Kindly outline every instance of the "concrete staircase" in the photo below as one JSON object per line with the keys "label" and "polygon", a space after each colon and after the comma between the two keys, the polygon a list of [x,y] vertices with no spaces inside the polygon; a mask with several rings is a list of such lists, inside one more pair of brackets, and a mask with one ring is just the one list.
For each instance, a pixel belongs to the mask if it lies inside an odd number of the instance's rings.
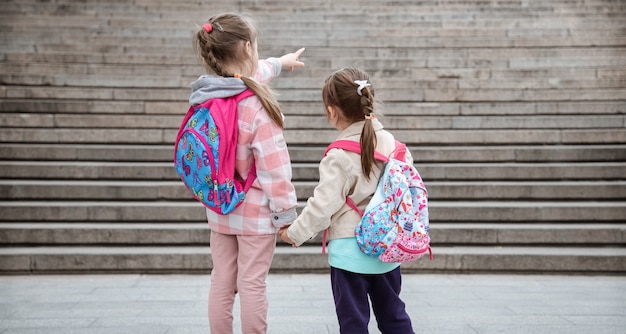
{"label": "concrete staircase", "polygon": [[[190,82],[203,73],[191,46],[191,33],[212,14],[228,10],[252,14],[260,31],[260,56],[280,55],[305,46],[306,69],[284,73],[273,84],[283,107],[298,196],[303,206],[318,180],[317,166],[324,148],[337,134],[325,121],[319,92],[324,78],[338,68],[355,65],[369,71],[382,101],[383,123],[408,144],[430,192],[434,261],[423,260],[403,266],[406,271],[473,272],[626,273],[626,3],[618,0],[529,0],[309,1],[264,0],[210,2],[150,0],[121,1],[117,0],[53,1],[17,0],[0,2],[0,273],[101,272],[207,272],[211,266],[208,230],[202,207],[190,198],[178,180],[172,162],[174,136],[186,108]],[[280,244],[273,263],[273,270],[318,271],[328,268],[318,238],[298,250]]]}

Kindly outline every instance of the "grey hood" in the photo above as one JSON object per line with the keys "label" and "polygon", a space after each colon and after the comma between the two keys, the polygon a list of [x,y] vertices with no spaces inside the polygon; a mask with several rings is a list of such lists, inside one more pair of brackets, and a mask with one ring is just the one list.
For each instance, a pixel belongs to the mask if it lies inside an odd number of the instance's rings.
{"label": "grey hood", "polygon": [[189,99],[189,103],[192,105],[200,104],[212,98],[223,98],[237,95],[247,89],[247,87],[241,79],[230,77],[223,77],[212,75],[203,75],[191,84],[192,92]]}

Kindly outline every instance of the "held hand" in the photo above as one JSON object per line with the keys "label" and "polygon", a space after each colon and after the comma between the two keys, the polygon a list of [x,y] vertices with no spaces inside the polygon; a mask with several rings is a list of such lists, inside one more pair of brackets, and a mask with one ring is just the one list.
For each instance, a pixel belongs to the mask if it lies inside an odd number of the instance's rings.
{"label": "held hand", "polygon": [[282,227],[278,232],[279,237],[285,242],[292,245],[293,247],[297,247],[293,241],[288,237],[288,235],[287,231],[288,227]]}
{"label": "held hand", "polygon": [[302,48],[293,53],[286,54],[279,58],[282,67],[286,67],[290,70],[288,71],[293,71],[294,67],[301,67],[305,66],[305,64],[299,60],[300,55],[304,52],[305,48]]}

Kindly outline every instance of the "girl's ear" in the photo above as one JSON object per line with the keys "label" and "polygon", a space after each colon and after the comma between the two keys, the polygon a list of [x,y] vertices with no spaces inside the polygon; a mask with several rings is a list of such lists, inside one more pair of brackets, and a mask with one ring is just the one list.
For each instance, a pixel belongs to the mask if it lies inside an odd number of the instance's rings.
{"label": "girl's ear", "polygon": [[253,46],[251,42],[250,41],[246,41],[244,46],[246,54],[249,56],[251,56],[253,52]]}
{"label": "girl's ear", "polygon": [[336,107],[332,105],[328,105],[326,108],[328,113],[329,118],[331,118],[331,119],[335,117],[337,113]]}

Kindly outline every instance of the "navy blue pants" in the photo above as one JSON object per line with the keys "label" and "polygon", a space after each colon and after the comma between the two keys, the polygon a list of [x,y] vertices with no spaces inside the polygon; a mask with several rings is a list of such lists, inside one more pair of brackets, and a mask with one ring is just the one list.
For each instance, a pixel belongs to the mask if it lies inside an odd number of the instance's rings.
{"label": "navy blue pants", "polygon": [[401,273],[399,267],[385,274],[359,274],[331,267],[331,281],[336,311],[340,327],[340,334],[367,334],[370,317],[370,299],[372,305],[372,309],[377,321],[379,330],[384,334],[414,334],[409,316],[405,310],[405,305],[399,296],[401,288]]}

